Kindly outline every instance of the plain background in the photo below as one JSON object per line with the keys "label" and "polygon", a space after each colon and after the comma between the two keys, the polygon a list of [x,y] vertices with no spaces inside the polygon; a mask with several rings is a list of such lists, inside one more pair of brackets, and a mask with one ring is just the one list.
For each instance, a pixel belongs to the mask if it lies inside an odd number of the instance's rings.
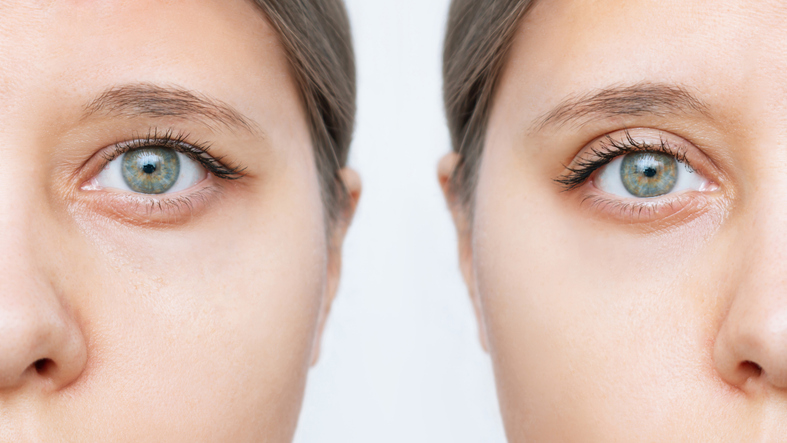
{"label": "plain background", "polygon": [[436,162],[451,148],[441,100],[441,52],[449,0],[345,0],[352,24],[358,68],[358,110],[355,136],[349,162],[363,177],[363,195],[345,244],[342,282],[325,332],[320,360],[310,373],[295,443],[482,443],[505,442],[489,357],[481,348],[470,302],[458,269],[455,232],[436,180]]}

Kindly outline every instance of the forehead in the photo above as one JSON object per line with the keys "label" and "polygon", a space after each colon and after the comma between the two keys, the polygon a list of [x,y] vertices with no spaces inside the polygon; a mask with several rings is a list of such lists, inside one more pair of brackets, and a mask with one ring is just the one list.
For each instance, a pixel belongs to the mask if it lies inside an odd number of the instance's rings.
{"label": "forehead", "polygon": [[[121,54],[131,57],[148,54],[151,59],[160,56],[162,52],[181,58],[193,57],[195,49],[201,48],[207,51],[222,48],[220,52],[212,55],[222,61],[229,61],[234,53],[245,51],[265,43],[274,43],[276,38],[260,11],[249,1],[237,0],[193,0],[163,1],[141,0],[127,1],[115,0],[93,1],[62,0],[46,2],[0,2],[0,30],[9,44],[0,46],[3,55],[8,58],[19,58],[32,51],[48,55],[37,59],[41,63],[69,60],[84,62],[89,53],[97,63],[101,58]],[[210,60],[202,58],[203,63],[210,67]],[[157,60],[162,68],[167,68],[161,60]]]}
{"label": "forehead", "polygon": [[781,1],[715,0],[561,0],[547,1],[537,1],[519,27],[504,72],[501,88],[516,88],[528,97],[527,103],[519,103],[534,115],[539,115],[567,96],[609,86],[654,82],[687,86],[709,100],[772,100],[777,90],[782,100],[786,97],[783,75],[787,66],[787,51],[783,51],[783,42],[787,40],[787,6]]}
{"label": "forehead", "polygon": [[173,84],[185,88],[208,92],[250,113],[249,85],[263,85],[262,79],[285,86],[289,83],[286,58],[274,32],[253,2],[241,0],[181,0],[177,1],[121,0],[88,1],[84,0],[55,0],[30,2],[1,2],[0,8],[0,97],[7,107],[24,106],[37,98],[74,95],[88,97],[100,89],[123,83],[142,82]]}

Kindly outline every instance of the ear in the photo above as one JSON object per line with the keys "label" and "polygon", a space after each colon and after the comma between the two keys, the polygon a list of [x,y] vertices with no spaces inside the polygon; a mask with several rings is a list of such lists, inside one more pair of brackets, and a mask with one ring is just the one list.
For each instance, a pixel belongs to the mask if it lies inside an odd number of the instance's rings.
{"label": "ear", "polygon": [[342,247],[345,236],[354,216],[361,193],[361,181],[359,175],[354,170],[345,167],[338,172],[339,178],[342,182],[347,192],[347,196],[331,229],[328,240],[327,275],[326,291],[322,301],[318,320],[317,331],[312,348],[311,365],[315,365],[319,358],[321,346],[321,340],[328,316],[339,285],[342,260]]}
{"label": "ear", "polygon": [[438,165],[438,180],[451,213],[457,231],[458,249],[460,270],[467,286],[476,317],[479,330],[479,337],[483,348],[487,353],[489,350],[488,337],[486,332],[473,264],[472,233],[470,211],[466,204],[460,199],[458,190],[454,188],[454,183],[452,179],[461,159],[459,154],[452,152],[442,157]]}

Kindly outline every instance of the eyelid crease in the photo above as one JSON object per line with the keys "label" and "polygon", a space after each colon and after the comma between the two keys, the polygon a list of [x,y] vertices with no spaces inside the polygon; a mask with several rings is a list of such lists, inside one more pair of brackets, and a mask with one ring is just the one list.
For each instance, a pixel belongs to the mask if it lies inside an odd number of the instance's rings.
{"label": "eyelid crease", "polygon": [[564,188],[562,192],[570,191],[582,185],[596,170],[609,163],[619,156],[634,152],[659,152],[673,156],[680,163],[686,165],[691,171],[695,171],[686,156],[686,149],[675,149],[660,134],[659,142],[655,144],[644,141],[635,140],[628,129],[624,131],[625,140],[621,142],[609,135],[605,136],[606,142],[601,142],[599,147],[590,147],[591,155],[584,158],[578,158],[568,165],[563,165],[567,171],[553,180]]}

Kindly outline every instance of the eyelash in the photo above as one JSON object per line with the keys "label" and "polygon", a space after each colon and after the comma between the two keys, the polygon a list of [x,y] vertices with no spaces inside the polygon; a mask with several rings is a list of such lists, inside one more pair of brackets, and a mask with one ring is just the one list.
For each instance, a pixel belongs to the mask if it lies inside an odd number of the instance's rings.
{"label": "eyelash", "polygon": [[223,161],[224,156],[214,156],[210,154],[211,145],[199,142],[191,143],[186,142],[190,135],[184,133],[177,133],[172,130],[168,130],[160,134],[157,128],[149,130],[147,135],[115,144],[111,152],[101,154],[105,162],[101,167],[103,169],[109,163],[125,153],[138,149],[157,147],[169,148],[179,152],[198,162],[216,177],[229,180],[235,180],[245,177],[243,173],[246,168],[239,165],[229,166]]}
{"label": "eyelash", "polygon": [[[159,196],[125,193],[99,193],[95,194],[97,204],[102,208],[130,223],[140,223],[146,226],[177,224],[187,221],[189,217],[183,217],[183,213],[194,214],[224,191],[219,185],[202,188],[187,194],[170,197],[165,194]],[[134,136],[132,140],[117,143],[100,154],[103,162],[100,166],[99,171],[104,169],[108,164],[123,154],[136,149],[159,147],[169,148],[182,153],[201,164],[210,173],[221,179],[237,180],[247,176],[244,172],[246,168],[239,165],[228,165],[223,156],[210,155],[211,145],[201,142],[186,142],[190,137],[185,133],[168,130],[162,132],[152,127],[145,136]],[[146,218],[140,219],[140,214]]]}
{"label": "eyelash", "polygon": [[602,142],[598,148],[594,147],[590,149],[591,155],[576,160],[573,165],[564,165],[567,172],[553,180],[563,187],[564,192],[575,189],[585,183],[595,171],[622,155],[634,152],[658,152],[673,156],[679,163],[683,164],[693,171],[695,170],[687,158],[685,149],[675,149],[665,140],[661,138],[658,144],[652,144],[645,141],[637,141],[626,131],[624,141],[615,140],[610,135],[606,136],[606,142]]}

